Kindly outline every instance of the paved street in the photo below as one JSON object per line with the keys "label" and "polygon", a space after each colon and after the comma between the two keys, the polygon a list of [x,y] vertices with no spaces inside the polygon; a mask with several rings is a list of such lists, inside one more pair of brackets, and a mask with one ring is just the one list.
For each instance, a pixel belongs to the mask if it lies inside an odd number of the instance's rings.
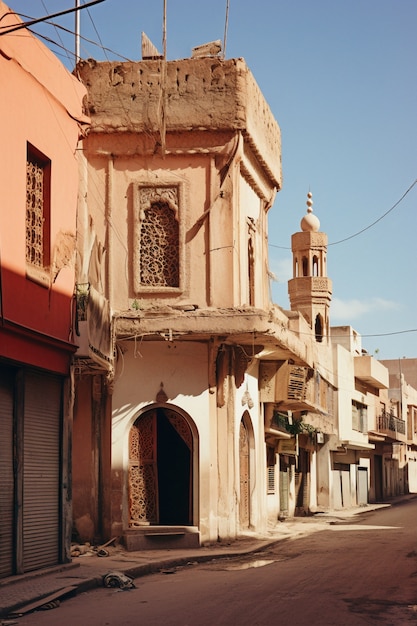
{"label": "paved street", "polygon": [[265,550],[245,557],[225,559],[163,570],[159,573],[135,580],[136,589],[124,591],[101,588],[62,602],[58,608],[33,613],[17,619],[20,626],[38,626],[88,624],[92,626],[127,626],[141,624],[148,626],[248,626],[284,625],[357,626],[372,624],[400,625],[417,622],[417,501],[413,500],[398,506],[367,513],[362,516],[331,525],[306,537],[280,542]]}

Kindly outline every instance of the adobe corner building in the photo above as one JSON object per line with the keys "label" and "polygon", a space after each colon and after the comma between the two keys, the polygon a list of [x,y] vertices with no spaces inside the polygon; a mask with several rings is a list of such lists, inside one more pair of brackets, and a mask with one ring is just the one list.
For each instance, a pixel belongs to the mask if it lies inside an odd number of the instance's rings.
{"label": "adobe corner building", "polygon": [[[268,255],[268,212],[281,185],[281,131],[244,60],[203,57],[176,61],[150,60],[123,63],[82,61],[75,71],[88,90],[87,110],[92,126],[80,153],[80,175],[77,288],[79,347],[75,362],[76,399],[74,417],[73,505],[75,526],[81,539],[122,537],[128,548],[195,545],[234,537],[248,529],[262,533],[279,514],[314,508],[316,501],[317,432],[333,434],[333,389],[328,311],[332,285],[326,277],[326,237],[317,230],[310,203],[304,232],[296,234],[293,247],[295,273],[290,292],[297,310],[286,312],[270,302]],[[300,427],[296,437],[290,432],[292,423]]]}

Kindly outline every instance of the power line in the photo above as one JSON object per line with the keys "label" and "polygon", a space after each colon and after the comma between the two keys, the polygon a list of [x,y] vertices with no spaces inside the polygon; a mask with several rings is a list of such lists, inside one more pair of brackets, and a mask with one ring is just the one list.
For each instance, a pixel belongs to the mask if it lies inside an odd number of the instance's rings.
{"label": "power line", "polygon": [[[80,10],[97,4],[106,1],[104,0],[94,0],[90,2],[79,7],[76,7],[52,14],[26,22],[24,22],[13,27],[5,26],[0,27],[4,29],[9,29],[2,32],[0,32],[0,36],[14,32],[21,29],[26,28],[38,23],[47,21],[47,20]],[[14,14],[19,15],[18,13],[14,12]],[[3,16],[8,15],[10,13],[8,13]]]}
{"label": "power line", "polygon": [[104,46],[94,21],[89,10],[87,8],[87,13],[99,41],[101,49],[102,49],[106,57],[107,61],[109,61],[109,60],[106,53],[106,49]]}
{"label": "power line", "polygon": [[394,205],[375,221],[366,227],[356,233],[341,240],[328,244],[329,245],[336,245],[342,243],[355,237],[361,234],[372,227],[387,216],[391,212],[395,209],[411,190],[417,183],[417,178],[404,193],[398,201]]}
{"label": "power line", "polygon": [[[58,43],[54,40],[38,32],[31,28],[26,29],[36,36],[45,41],[49,44],[57,47],[63,49],[66,53],[71,55],[75,58],[75,53],[64,46]],[[130,61],[130,59],[121,55],[113,50],[103,46],[103,45],[85,37],[80,35],[80,38],[84,41],[101,49],[102,49],[107,58],[106,52],[112,53],[114,55],[126,61]],[[62,30],[71,35],[75,35],[75,32],[60,25],[53,22],[44,22],[50,25]]]}
{"label": "power line", "polygon": [[[408,329],[396,331],[382,333],[368,334],[359,333],[360,337],[363,338],[378,337],[382,337],[393,336],[403,334],[413,333],[417,332],[417,328],[415,329]],[[299,336],[303,335],[307,336],[311,336],[311,333],[306,332],[302,332],[291,329],[287,329]],[[343,338],[347,336],[345,335],[331,334],[330,337],[332,339]],[[349,335],[351,337],[355,335]]]}
{"label": "power line", "polygon": [[364,334],[360,333],[361,338],[362,337],[379,337],[392,336],[402,334],[412,333],[417,332],[417,329],[406,329],[408,330],[403,330],[384,333],[368,334]]}
{"label": "power line", "polygon": [[[371,228],[383,219],[398,206],[407,195],[413,188],[417,183],[417,178],[414,181],[395,204],[376,220],[370,224],[359,231],[347,237],[337,241],[329,243],[328,246],[335,245],[339,244],[358,236],[367,230]],[[273,244],[269,244],[270,247],[281,249],[290,250],[291,248],[287,246],[280,246]]]}
{"label": "power line", "polygon": [[[57,25],[53,24],[56,34],[58,38],[63,49],[65,50],[65,48],[64,43],[62,39],[58,28]],[[41,0],[43,8],[47,14],[48,10],[45,4],[44,0]],[[69,62],[71,60],[69,51],[67,51],[66,56]],[[76,15],[79,15],[79,12],[77,11]]]}

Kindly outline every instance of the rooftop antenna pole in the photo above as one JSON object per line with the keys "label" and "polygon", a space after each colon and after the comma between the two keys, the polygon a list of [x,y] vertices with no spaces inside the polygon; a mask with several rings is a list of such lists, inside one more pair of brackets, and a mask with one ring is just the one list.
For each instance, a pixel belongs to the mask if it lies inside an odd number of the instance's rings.
{"label": "rooftop antenna pole", "polygon": [[164,0],[163,5],[163,53],[161,79],[161,89],[160,112],[160,128],[161,150],[162,157],[165,155],[166,145],[166,91],[167,69],[167,46],[166,39],[167,41],[166,26],[167,0]]}
{"label": "rooftop antenna pole", "polygon": [[224,33],[223,52],[223,58],[227,57],[226,56],[226,48],[227,34],[228,26],[229,6],[229,0],[227,0],[226,5],[226,11],[225,26]]}
{"label": "rooftop antenna pole", "polygon": [[163,59],[166,60],[167,56],[167,37],[166,28],[167,8],[167,0],[164,0],[163,7]]}
{"label": "rooftop antenna pole", "polygon": [[76,7],[75,14],[75,64],[77,64],[80,59],[80,9],[79,11],[80,4],[80,0],[76,0],[75,7]]}

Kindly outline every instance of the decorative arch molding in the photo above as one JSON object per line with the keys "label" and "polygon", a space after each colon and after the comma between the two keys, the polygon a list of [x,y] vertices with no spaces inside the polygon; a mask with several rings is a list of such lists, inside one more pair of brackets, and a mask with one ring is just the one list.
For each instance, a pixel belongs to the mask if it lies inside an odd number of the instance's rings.
{"label": "decorative arch molding", "polygon": [[249,411],[245,410],[242,415],[239,426],[239,441],[238,445],[239,455],[239,527],[241,531],[250,528],[251,524],[251,514],[252,508],[251,504],[253,488],[255,481],[254,470],[255,472],[255,446],[254,431]]}
{"label": "decorative arch molding", "polygon": [[153,402],[141,408],[133,417],[131,425],[133,426],[143,414],[154,409],[163,408],[171,411],[177,414],[183,418],[187,423],[191,431],[193,438],[194,444],[195,446],[197,441],[198,443],[199,435],[198,429],[195,422],[188,412],[187,412],[180,407],[171,403],[163,402]]}
{"label": "decorative arch molding", "polygon": [[166,403],[153,403],[142,408],[136,415],[130,427],[128,438],[128,522],[130,529],[151,524],[158,525],[194,525],[198,511],[198,477],[199,441],[197,428],[191,417],[177,406]]}
{"label": "decorative arch molding", "polygon": [[244,410],[241,417],[241,420],[248,431],[249,439],[250,439],[250,443],[251,449],[255,447],[255,433],[250,413],[248,410]]}
{"label": "decorative arch molding", "polygon": [[179,216],[179,186],[162,186],[158,187],[154,186],[144,186],[139,188],[139,192],[140,212],[139,216],[142,221],[145,217],[145,211],[149,210],[154,204],[166,204],[174,213],[175,218],[178,222]]}

